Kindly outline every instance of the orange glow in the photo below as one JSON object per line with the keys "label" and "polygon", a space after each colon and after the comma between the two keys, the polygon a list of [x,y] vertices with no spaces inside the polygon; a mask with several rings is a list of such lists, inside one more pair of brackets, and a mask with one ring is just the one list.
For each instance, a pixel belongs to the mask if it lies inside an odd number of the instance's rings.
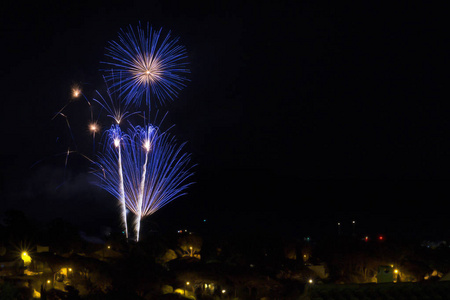
{"label": "orange glow", "polygon": [[75,98],[79,97],[80,93],[81,95],[81,91],[78,87],[74,87],[72,90],[72,96]]}
{"label": "orange glow", "polygon": [[94,123],[91,123],[89,126],[89,130],[94,133],[98,132],[99,128],[98,124]]}

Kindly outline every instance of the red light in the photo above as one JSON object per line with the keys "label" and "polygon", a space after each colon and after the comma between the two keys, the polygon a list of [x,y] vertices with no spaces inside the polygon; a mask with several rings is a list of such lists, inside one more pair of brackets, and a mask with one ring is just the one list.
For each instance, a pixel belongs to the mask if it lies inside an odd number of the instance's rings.
{"label": "red light", "polygon": [[383,236],[380,235],[379,238],[380,241],[383,240]]}
{"label": "red light", "polygon": [[370,239],[369,238],[368,236],[365,236],[365,240],[366,242]]}

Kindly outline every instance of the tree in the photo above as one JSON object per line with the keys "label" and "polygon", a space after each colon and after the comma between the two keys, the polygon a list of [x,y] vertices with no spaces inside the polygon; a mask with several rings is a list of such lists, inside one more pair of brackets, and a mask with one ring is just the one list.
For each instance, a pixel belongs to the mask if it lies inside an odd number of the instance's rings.
{"label": "tree", "polygon": [[203,241],[201,237],[193,234],[187,234],[189,235],[184,235],[179,238],[178,240],[178,244],[179,248],[183,251],[183,255],[185,256],[189,256],[193,257],[201,251]]}

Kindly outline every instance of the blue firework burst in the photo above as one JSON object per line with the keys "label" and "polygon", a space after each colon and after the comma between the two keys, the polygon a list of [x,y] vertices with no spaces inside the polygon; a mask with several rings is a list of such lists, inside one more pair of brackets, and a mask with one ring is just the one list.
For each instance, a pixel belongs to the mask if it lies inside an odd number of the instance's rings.
{"label": "blue firework burst", "polygon": [[173,100],[180,90],[185,87],[188,80],[185,75],[190,72],[187,67],[187,52],[185,47],[178,44],[179,38],[172,38],[170,32],[164,36],[162,34],[162,29],[155,30],[147,24],[146,30],[139,24],[135,31],[131,25],[125,30],[120,30],[118,40],[109,42],[106,55],[108,60],[102,63],[108,66],[103,71],[108,82],[113,92],[118,91],[124,98],[127,103],[132,103],[140,107],[143,98],[148,106],[160,104],[161,105],[168,100]]}

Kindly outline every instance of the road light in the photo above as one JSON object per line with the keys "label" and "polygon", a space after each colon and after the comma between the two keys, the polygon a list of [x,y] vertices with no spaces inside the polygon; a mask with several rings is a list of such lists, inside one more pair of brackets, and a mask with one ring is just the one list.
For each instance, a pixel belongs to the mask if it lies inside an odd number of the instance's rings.
{"label": "road light", "polygon": [[24,251],[21,254],[21,259],[23,260],[24,264],[24,266],[26,266],[30,265],[31,261],[31,257],[29,256],[28,252]]}
{"label": "road light", "polygon": [[398,269],[394,269],[393,271],[395,275],[394,282],[399,282],[399,278],[400,276],[399,271]]}
{"label": "road light", "polygon": [[187,281],[185,287],[184,291],[184,295],[186,295],[186,290],[188,285],[189,287],[190,283],[191,282]]}

